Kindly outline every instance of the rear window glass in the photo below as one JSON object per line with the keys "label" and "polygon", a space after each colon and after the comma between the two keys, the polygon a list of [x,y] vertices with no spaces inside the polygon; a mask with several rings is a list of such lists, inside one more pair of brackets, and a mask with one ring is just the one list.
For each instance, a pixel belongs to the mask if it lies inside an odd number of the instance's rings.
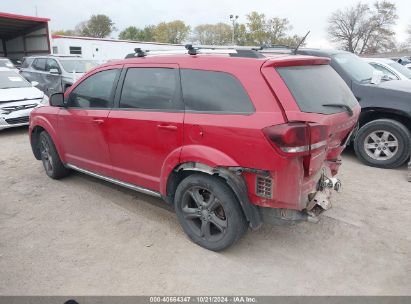
{"label": "rear window glass", "polygon": [[277,68],[278,72],[286,84],[302,112],[318,113],[325,114],[332,114],[345,111],[343,107],[326,106],[332,104],[340,104],[347,105],[351,108],[355,106],[357,102],[350,89],[337,73],[328,65],[311,65],[309,66],[294,66]]}
{"label": "rear window glass", "polygon": [[254,107],[249,97],[245,91],[239,80],[230,74],[224,72],[206,71],[186,69],[182,69],[181,74],[182,88],[184,100],[187,110],[203,112],[211,112],[238,113],[250,113],[254,112]]}

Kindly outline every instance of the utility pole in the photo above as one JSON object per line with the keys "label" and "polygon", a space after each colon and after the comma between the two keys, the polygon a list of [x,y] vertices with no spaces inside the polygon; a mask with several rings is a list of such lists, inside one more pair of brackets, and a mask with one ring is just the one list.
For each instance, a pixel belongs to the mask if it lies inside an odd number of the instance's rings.
{"label": "utility pole", "polygon": [[230,16],[230,20],[232,23],[232,45],[235,45],[235,29],[236,21],[239,17],[240,16],[236,15],[235,16],[231,14]]}

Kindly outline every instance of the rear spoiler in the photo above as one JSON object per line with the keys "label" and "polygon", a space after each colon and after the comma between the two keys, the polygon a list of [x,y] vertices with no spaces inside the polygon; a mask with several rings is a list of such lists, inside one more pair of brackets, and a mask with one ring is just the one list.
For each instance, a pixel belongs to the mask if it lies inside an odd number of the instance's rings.
{"label": "rear spoiler", "polygon": [[328,65],[330,62],[330,58],[323,57],[305,56],[297,56],[293,56],[275,57],[267,59],[262,66],[263,67],[279,67],[292,66],[315,65]]}

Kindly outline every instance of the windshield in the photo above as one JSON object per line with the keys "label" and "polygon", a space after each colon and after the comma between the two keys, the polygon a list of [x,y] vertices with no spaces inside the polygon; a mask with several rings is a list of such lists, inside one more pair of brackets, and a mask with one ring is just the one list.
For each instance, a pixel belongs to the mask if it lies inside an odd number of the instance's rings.
{"label": "windshield", "polygon": [[348,53],[343,53],[334,55],[332,59],[352,78],[357,81],[361,82],[362,81],[370,81],[373,75],[374,70],[375,69],[364,60],[354,54]]}
{"label": "windshield", "polygon": [[408,78],[410,78],[411,80],[411,70],[408,68],[398,63],[393,61],[394,62],[389,62],[388,65]]}
{"label": "windshield", "polygon": [[24,78],[17,73],[12,71],[1,71],[0,74],[0,89],[19,88],[27,87],[31,87],[31,84],[24,79]]}
{"label": "windshield", "polygon": [[8,59],[0,59],[0,67],[13,68],[14,68],[14,66],[12,62]]}
{"label": "windshield", "polygon": [[308,66],[294,66],[277,68],[278,72],[290,91],[302,112],[328,114],[332,114],[342,112],[349,108],[353,108],[357,103],[356,99],[349,88],[343,80],[331,66],[327,65],[310,65]]}
{"label": "windshield", "polygon": [[70,59],[66,59],[64,60],[60,60],[60,62],[66,72],[72,73],[73,72],[80,73],[84,73],[99,65],[98,61],[92,60],[88,60]]}

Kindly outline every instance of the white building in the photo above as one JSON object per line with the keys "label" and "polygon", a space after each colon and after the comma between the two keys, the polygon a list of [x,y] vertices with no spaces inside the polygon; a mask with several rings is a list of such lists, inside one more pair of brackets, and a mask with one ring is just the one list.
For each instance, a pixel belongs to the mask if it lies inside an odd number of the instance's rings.
{"label": "white building", "polygon": [[52,35],[52,54],[69,55],[80,55],[85,58],[100,60],[123,59],[128,54],[133,53],[135,48],[140,48],[143,50],[184,50],[184,45],[183,45],[149,42],[142,42],[126,40],[106,39],[86,37],[72,36]]}

